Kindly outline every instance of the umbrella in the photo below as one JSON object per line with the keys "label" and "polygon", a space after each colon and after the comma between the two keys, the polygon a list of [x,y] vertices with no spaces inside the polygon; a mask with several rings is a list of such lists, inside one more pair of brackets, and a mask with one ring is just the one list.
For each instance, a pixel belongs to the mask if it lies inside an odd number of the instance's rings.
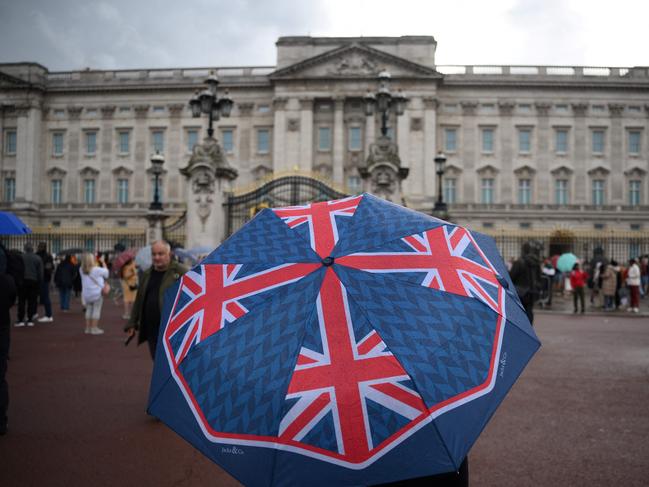
{"label": "umbrella", "polygon": [[28,234],[32,232],[30,228],[17,216],[13,213],[9,212],[0,211],[0,235]]}
{"label": "umbrella", "polygon": [[192,254],[187,250],[182,248],[177,248],[173,250],[173,252],[179,259],[192,265],[195,265],[198,261],[197,257]]}
{"label": "umbrella", "polygon": [[540,344],[529,323],[492,238],[385,201],[368,194],[298,207],[264,209],[166,292],[147,409],[245,485],[370,485],[456,470],[498,406]]}
{"label": "umbrella", "polygon": [[574,265],[578,259],[576,255],[572,253],[563,253],[557,261],[557,269],[562,272],[567,272],[571,271]]}
{"label": "umbrella", "polygon": [[138,250],[135,256],[136,265],[140,267],[143,270],[147,270],[152,264],[151,247],[152,246],[148,245],[143,247]]}
{"label": "umbrella", "polygon": [[74,255],[84,253],[84,250],[80,248],[68,248],[57,252],[57,255]]}
{"label": "umbrella", "polygon": [[134,259],[137,253],[137,249],[131,248],[122,252],[116,256],[112,263],[112,269],[115,274],[119,274],[122,267],[130,260]]}

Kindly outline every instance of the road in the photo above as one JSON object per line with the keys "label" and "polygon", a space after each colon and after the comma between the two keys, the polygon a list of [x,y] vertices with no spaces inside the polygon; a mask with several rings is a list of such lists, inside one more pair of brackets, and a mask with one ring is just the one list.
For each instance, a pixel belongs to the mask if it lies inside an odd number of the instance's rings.
{"label": "road", "polygon": [[[235,486],[240,484],[161,423],[144,414],[152,365],[146,347],[122,346],[120,310],[111,304],[105,307],[102,322],[107,334],[100,336],[84,335],[80,304],[74,303],[74,312],[57,315],[54,323],[12,330],[12,346],[9,375],[11,399],[9,433],[0,439],[0,485],[4,487],[55,486]],[[538,314],[536,328],[543,345],[470,452],[471,486],[647,486],[649,477],[649,320],[614,316],[582,316]]]}

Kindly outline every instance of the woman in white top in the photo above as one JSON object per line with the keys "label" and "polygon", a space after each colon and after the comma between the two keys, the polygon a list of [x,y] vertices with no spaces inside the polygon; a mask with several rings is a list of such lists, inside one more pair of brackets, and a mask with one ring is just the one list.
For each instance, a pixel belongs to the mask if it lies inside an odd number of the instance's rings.
{"label": "woman in white top", "polygon": [[103,299],[102,294],[102,290],[109,273],[102,258],[99,259],[99,265],[96,265],[95,259],[93,255],[89,253],[84,253],[81,260],[82,299],[86,306],[85,319],[86,317],[85,334],[100,335],[105,331],[97,326],[100,318]]}

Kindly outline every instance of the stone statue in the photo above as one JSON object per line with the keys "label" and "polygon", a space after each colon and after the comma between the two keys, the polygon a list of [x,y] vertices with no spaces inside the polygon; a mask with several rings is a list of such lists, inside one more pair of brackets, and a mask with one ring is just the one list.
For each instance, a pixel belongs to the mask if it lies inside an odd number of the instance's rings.
{"label": "stone statue", "polygon": [[409,169],[401,166],[401,162],[398,152],[398,147],[388,136],[380,136],[376,143],[371,144],[369,150],[369,155],[364,166],[360,166],[358,169],[361,176],[364,180],[364,190],[390,201],[403,204],[401,193],[401,181],[407,177]]}

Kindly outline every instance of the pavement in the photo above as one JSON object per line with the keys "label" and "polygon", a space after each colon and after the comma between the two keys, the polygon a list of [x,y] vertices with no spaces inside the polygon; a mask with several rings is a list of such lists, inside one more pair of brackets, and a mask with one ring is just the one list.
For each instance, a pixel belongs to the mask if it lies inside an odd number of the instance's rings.
{"label": "pavement", "polygon": [[[177,487],[241,485],[211,462],[162,423],[144,414],[152,365],[146,347],[123,346],[121,309],[110,302],[105,304],[101,325],[107,332],[101,336],[85,335],[80,303],[74,299],[72,313],[55,315],[55,321],[30,328],[12,328],[12,346],[8,377],[11,397],[8,434],[0,438],[0,487],[47,486],[148,486]],[[543,344],[489,423],[469,454],[471,487],[532,486],[649,486],[649,320],[632,318],[626,312],[573,315],[556,309],[550,311],[537,314],[535,328]]]}
{"label": "pavement", "polygon": [[[630,317],[649,318],[649,296],[640,299],[639,313],[628,312],[626,306],[622,306],[613,311],[605,311],[597,299],[591,301],[590,296],[590,290],[586,290],[585,296],[586,314],[602,316],[620,316],[624,315]],[[551,305],[544,304],[540,301],[535,307],[535,312],[542,313],[574,314],[573,296],[569,293],[555,292],[552,297]]]}

